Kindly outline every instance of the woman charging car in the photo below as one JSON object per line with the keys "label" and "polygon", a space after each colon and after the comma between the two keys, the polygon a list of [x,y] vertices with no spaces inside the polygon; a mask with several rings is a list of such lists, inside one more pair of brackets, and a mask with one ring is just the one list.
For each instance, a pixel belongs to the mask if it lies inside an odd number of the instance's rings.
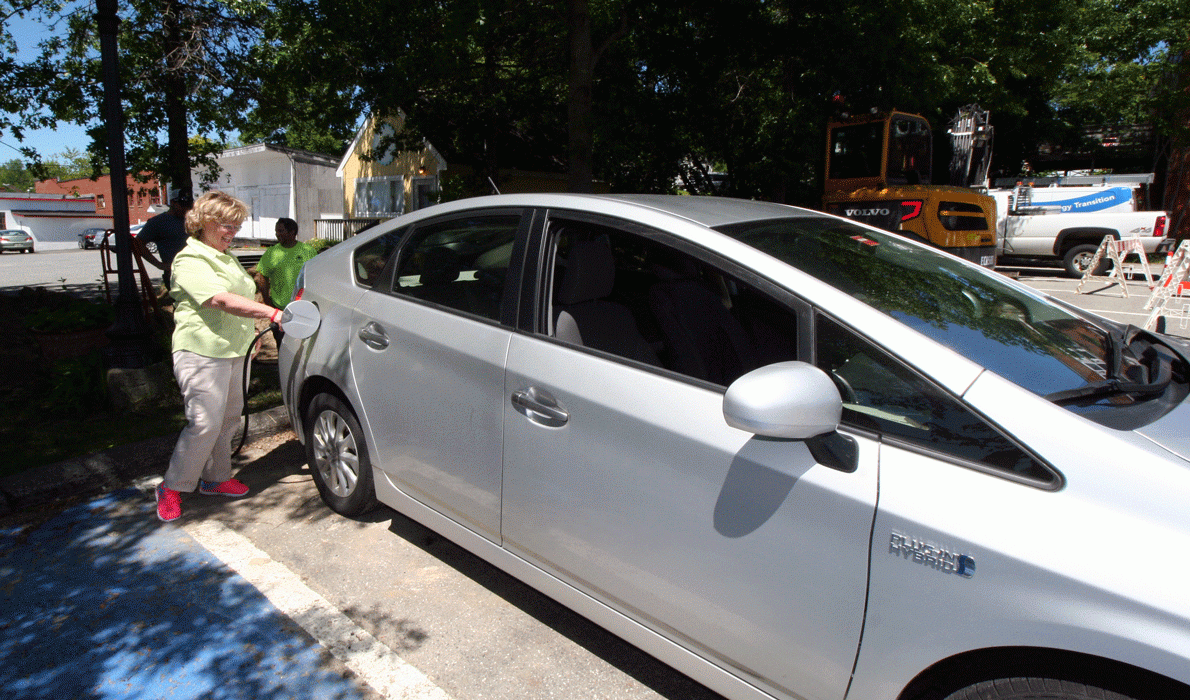
{"label": "woman charging car", "polygon": [[197,490],[204,495],[243,497],[249,488],[231,475],[231,437],[238,424],[244,401],[242,374],[247,352],[255,335],[254,320],[279,321],[283,311],[255,301],[255,282],[235,256],[226,252],[249,211],[241,200],[220,192],[209,192],[200,197],[186,216],[186,229],[190,239],[173,260],[170,294],[175,301],[175,328],[172,338],[174,372],[182,392],[188,425],[182,431],[164,478],[156,491],[158,518],[166,522],[181,517],[181,493]]}

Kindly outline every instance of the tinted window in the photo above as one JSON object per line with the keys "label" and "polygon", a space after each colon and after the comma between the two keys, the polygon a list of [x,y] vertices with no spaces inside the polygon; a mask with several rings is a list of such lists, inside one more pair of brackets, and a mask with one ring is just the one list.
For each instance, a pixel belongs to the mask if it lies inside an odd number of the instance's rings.
{"label": "tinted window", "polygon": [[647,235],[615,226],[553,216],[550,221],[551,240],[555,243],[549,323],[553,335],[562,340],[661,367],[724,387],[746,372],[769,363],[797,358],[797,317],[788,309],[718,265],[667,244],[661,234]]}
{"label": "tinted window", "polygon": [[958,459],[1029,479],[1047,483],[1053,480],[1051,472],[961,403],[879,349],[827,318],[820,317],[816,326],[816,364],[830,375],[837,385],[844,400],[844,423],[897,439],[911,445],[942,453]]}
{"label": "tinted window", "polygon": [[1039,294],[1001,281],[993,274],[964,264],[957,258],[913,245],[897,236],[822,217],[806,217],[757,222],[723,227],[723,232],[786,262],[880,310],[1019,385],[1043,396],[1103,379],[1107,372],[1107,333],[1087,320],[1045,301]]}
{"label": "tinted window", "polygon": [[382,273],[391,255],[397,248],[408,228],[401,228],[383,235],[370,242],[359,247],[354,253],[353,270],[357,283],[368,288],[374,288]]}
{"label": "tinted window", "polygon": [[832,133],[830,168],[829,177],[837,179],[879,177],[881,173],[881,162],[884,127],[883,122],[836,127]]}
{"label": "tinted window", "polygon": [[402,250],[393,292],[493,320],[498,320],[513,246],[520,220],[519,214],[474,216],[417,226]]}

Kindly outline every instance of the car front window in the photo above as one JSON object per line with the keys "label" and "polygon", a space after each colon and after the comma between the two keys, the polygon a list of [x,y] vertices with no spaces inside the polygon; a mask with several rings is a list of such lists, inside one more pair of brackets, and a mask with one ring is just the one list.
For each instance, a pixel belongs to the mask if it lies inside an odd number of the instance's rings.
{"label": "car front window", "polygon": [[[896,236],[823,217],[803,217],[735,224],[719,230],[779,259],[867,303],[1019,385],[1042,396],[1074,389],[1107,378],[1110,346],[1106,331],[1086,320],[1027,291],[999,281],[993,275],[963,264],[956,258],[920,248]],[[1116,403],[1131,401],[1124,395],[1111,398]]]}

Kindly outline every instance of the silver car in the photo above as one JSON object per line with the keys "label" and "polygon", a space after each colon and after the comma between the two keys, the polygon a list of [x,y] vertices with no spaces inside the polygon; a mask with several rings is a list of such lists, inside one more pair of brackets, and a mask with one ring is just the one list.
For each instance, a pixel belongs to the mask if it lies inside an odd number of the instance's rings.
{"label": "silver car", "polygon": [[0,253],[8,251],[13,251],[23,253],[33,253],[35,248],[33,236],[22,230],[16,229],[12,230],[0,230]]}
{"label": "silver car", "polygon": [[855,222],[781,205],[719,198],[542,194],[478,198],[417,210],[342,243],[307,263],[298,294],[318,306],[321,327],[307,340],[286,336],[280,358],[284,397],[325,501],[340,514],[360,514],[379,501],[416,519],[729,698],[889,699],[894,698],[1171,698],[1190,690],[1190,365],[1183,342],[1086,314],[968,262]]}

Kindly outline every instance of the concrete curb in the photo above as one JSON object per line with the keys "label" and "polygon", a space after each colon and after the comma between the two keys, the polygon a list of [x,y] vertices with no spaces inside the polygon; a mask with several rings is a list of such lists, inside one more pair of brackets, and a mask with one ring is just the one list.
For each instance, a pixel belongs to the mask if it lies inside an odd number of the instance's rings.
{"label": "concrete curb", "polygon": [[[129,486],[137,479],[164,472],[177,440],[177,433],[127,445],[117,446],[100,452],[42,466],[0,479],[0,516],[68,497],[97,494]],[[283,405],[250,415],[247,442],[277,434],[291,428],[288,412]],[[234,436],[233,445],[239,444],[241,430]]]}

